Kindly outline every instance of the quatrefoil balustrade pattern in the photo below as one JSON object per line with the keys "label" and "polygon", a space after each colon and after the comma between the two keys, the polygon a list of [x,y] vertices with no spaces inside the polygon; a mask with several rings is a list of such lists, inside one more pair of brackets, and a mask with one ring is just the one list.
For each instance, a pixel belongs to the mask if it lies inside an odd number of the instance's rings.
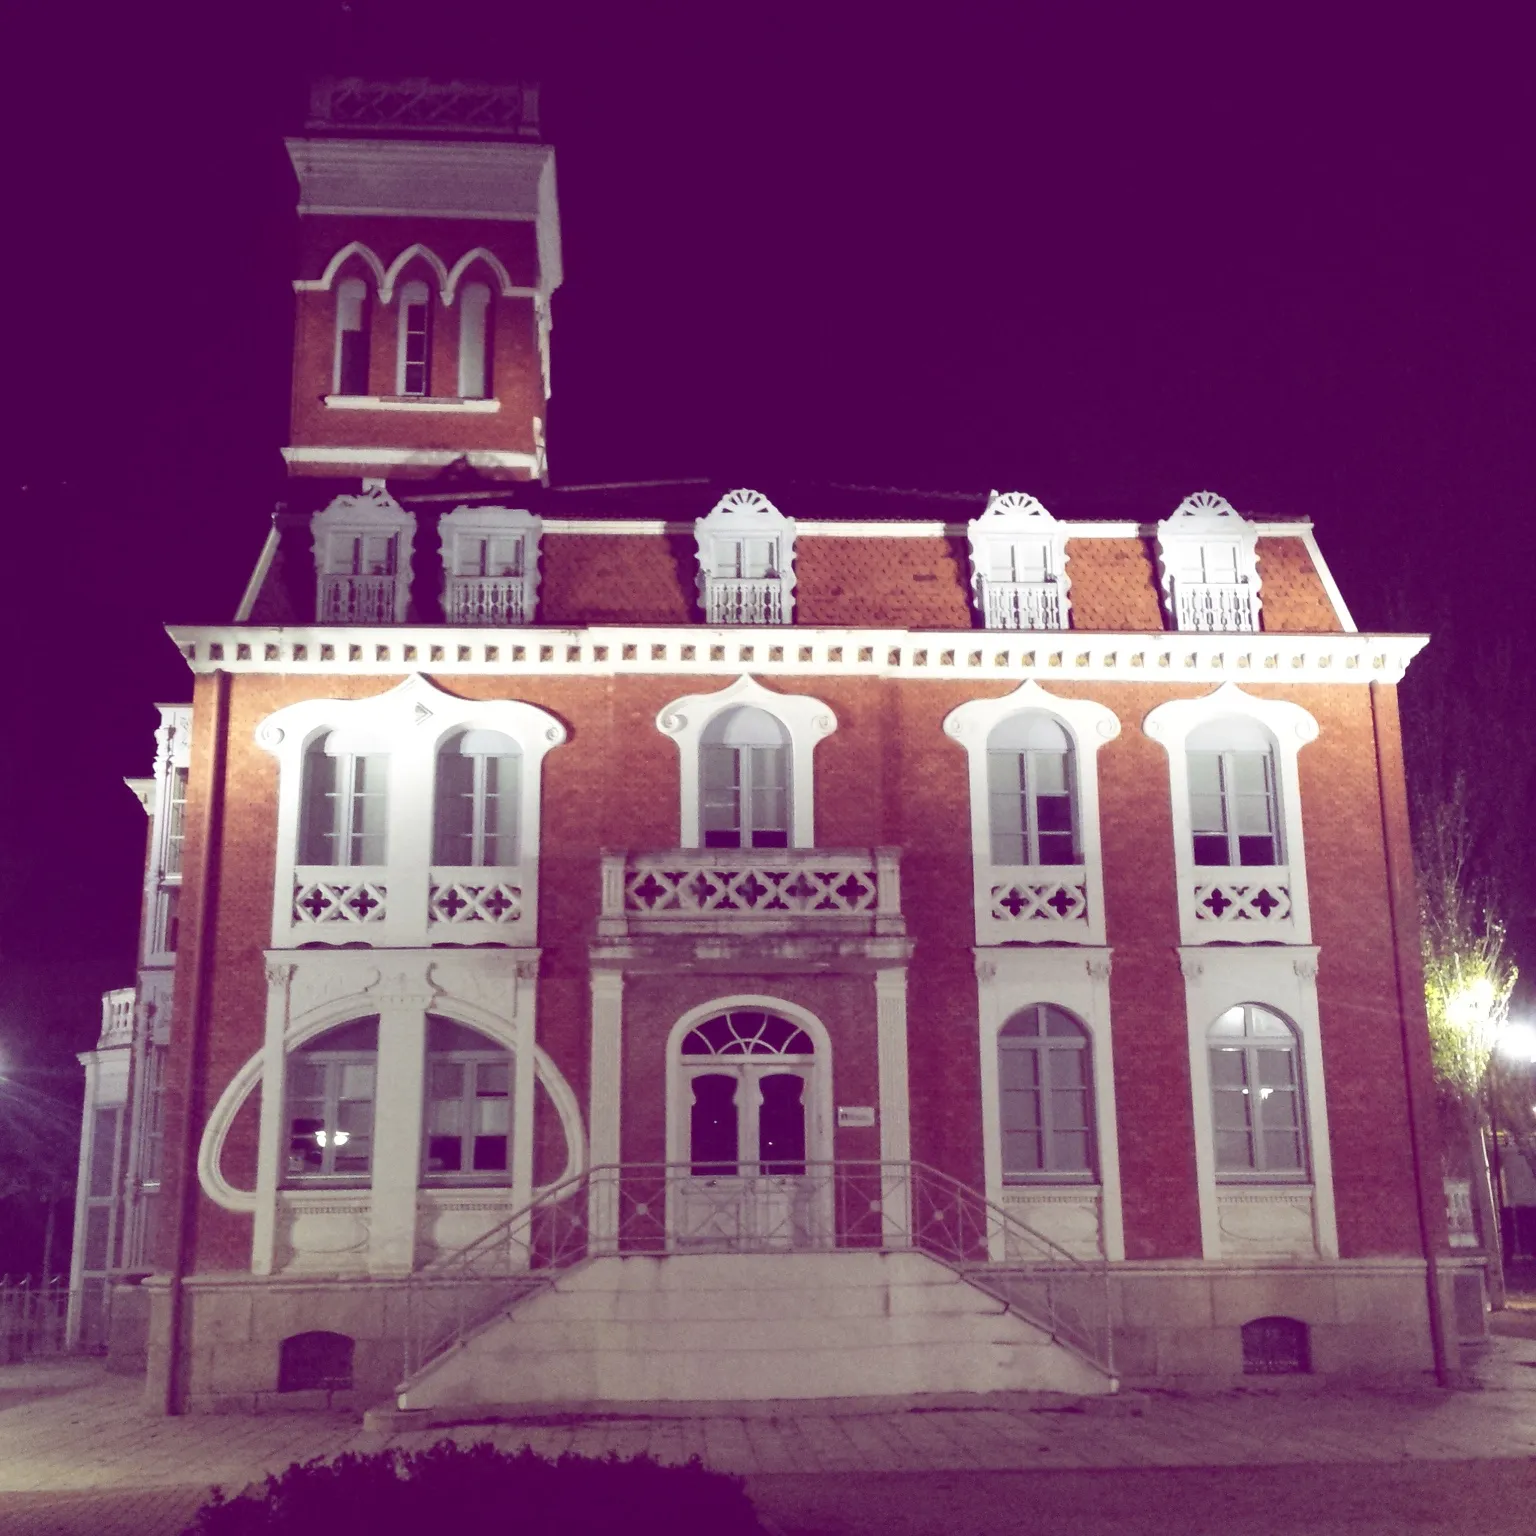
{"label": "quatrefoil balustrade pattern", "polygon": [[1267,873],[1245,870],[1234,880],[1202,880],[1194,886],[1194,909],[1197,921],[1243,931],[1230,937],[1280,937],[1288,933],[1291,927],[1292,905],[1287,872],[1283,870]]}
{"label": "quatrefoil balustrade pattern", "polygon": [[834,929],[881,933],[901,931],[897,850],[891,849],[857,850],[711,849],[604,855],[601,932],[615,936],[635,930],[712,931],[751,925],[773,929]]}
{"label": "quatrefoil balustrade pattern", "polygon": [[522,891],[518,886],[504,881],[434,880],[429,889],[429,911],[432,924],[447,926],[478,924],[502,925],[515,923],[522,917]]}
{"label": "quatrefoil balustrade pattern", "polygon": [[369,879],[314,879],[301,877],[295,880],[292,914],[294,924],[301,926],[328,924],[381,924],[387,916],[387,887],[381,882]]}
{"label": "quatrefoil balustrade pattern", "polygon": [[1087,911],[1086,879],[1079,878],[1030,878],[996,881],[991,885],[990,899],[992,916],[995,921],[1025,926],[1074,924],[1085,920]]}

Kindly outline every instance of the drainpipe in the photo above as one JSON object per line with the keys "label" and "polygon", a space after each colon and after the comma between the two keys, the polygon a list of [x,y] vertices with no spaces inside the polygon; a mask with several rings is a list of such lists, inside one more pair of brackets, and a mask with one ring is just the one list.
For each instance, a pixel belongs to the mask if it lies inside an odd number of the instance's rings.
{"label": "drainpipe", "polygon": [[[1393,937],[1395,987],[1406,1088],[1406,1107],[1415,1178],[1421,1244],[1426,1261],[1428,1311],[1436,1379],[1442,1387],[1454,1386],[1459,1372],[1450,1360],[1440,1281],[1440,1256],[1437,1250],[1434,1198],[1444,1199],[1443,1181],[1437,1174],[1432,1189],[1426,1186],[1426,1163],[1435,1168],[1421,1111],[1432,1099],[1432,1087],[1425,1075],[1426,1060],[1410,1029],[1409,999],[1418,999],[1412,1013],[1417,1016],[1422,1009],[1423,984],[1413,957],[1405,951],[1405,942],[1418,926],[1405,920],[1403,907],[1416,914],[1415,887],[1411,848],[1405,849],[1393,826],[1406,826],[1407,810],[1402,760],[1396,755],[1390,772],[1383,756],[1383,735],[1401,746],[1401,730],[1394,693],[1388,696],[1379,682],[1369,684],[1391,929]],[[1389,815],[1389,803],[1398,816]]]}
{"label": "drainpipe", "polygon": [[191,956],[191,973],[186,992],[185,1026],[189,1032],[179,1084],[182,1108],[179,1185],[174,1209],[168,1294],[167,1354],[163,1411],[170,1416],[186,1412],[183,1377],[185,1369],[185,1277],[191,1265],[199,1194],[197,1155],[202,1129],[201,1085],[210,1023],[217,891],[221,862],[231,684],[228,672],[214,673],[207,784],[198,823],[201,864],[196,912],[196,944]]}

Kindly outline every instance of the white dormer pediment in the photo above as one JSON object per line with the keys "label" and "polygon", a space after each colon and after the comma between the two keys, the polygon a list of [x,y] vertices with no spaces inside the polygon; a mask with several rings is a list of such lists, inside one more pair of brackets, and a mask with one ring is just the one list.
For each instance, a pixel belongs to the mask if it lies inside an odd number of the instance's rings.
{"label": "white dormer pediment", "polygon": [[793,621],[794,557],[795,523],[758,492],[742,488],[727,493],[707,515],[695,521],[699,565],[698,582],[701,605],[709,624],[780,625]]}
{"label": "white dormer pediment", "polygon": [[1256,631],[1259,627],[1260,604],[1256,528],[1219,495],[1206,491],[1187,496],[1171,516],[1157,525],[1159,570],[1163,600],[1173,628],[1182,631],[1207,632]]}
{"label": "white dormer pediment", "polygon": [[973,599],[987,629],[1066,630],[1070,625],[1069,580],[1066,574],[1066,530],[1035,497],[1021,492],[991,493],[983,512],[968,527]]}
{"label": "white dormer pediment", "polygon": [[529,624],[535,620],[542,520],[526,510],[495,506],[459,506],[440,520],[439,530],[444,579],[444,615],[449,624],[480,626]]}
{"label": "white dormer pediment", "polygon": [[406,620],[415,522],[413,516],[399,505],[381,482],[371,482],[360,494],[339,496],[310,519],[317,578],[317,622],[339,624],[398,624]]}

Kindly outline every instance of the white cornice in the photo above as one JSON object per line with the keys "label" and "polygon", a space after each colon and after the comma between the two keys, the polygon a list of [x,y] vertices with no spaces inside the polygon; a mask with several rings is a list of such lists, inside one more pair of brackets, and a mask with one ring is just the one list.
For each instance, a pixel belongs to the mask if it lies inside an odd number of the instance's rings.
{"label": "white cornice", "polygon": [[993,631],[917,631],[888,629],[643,627],[458,629],[445,627],[274,627],[230,626],[168,626],[167,631],[194,673],[308,674],[586,676],[659,675],[851,676],[1016,683],[1024,679],[1141,682],[1162,686],[1240,681],[1249,685],[1397,683],[1428,640],[1427,635],[1095,633],[1045,634]]}
{"label": "white cornice", "polygon": [[[795,519],[797,537],[829,537],[853,539],[891,538],[910,539],[965,536],[970,523],[874,521],[845,521]],[[585,534],[666,536],[693,535],[694,520],[576,519],[554,517],[543,520],[546,532],[579,535]],[[1128,522],[1085,521],[1063,524],[1068,541],[1080,539],[1147,538],[1155,536],[1157,525]],[[1306,520],[1261,526],[1260,537],[1309,537],[1312,525]]]}
{"label": "white cornice", "polygon": [[448,413],[483,414],[500,412],[501,403],[497,397],[475,398],[443,397],[403,397],[328,395],[323,397],[325,407],[332,409]]}
{"label": "white cornice", "polygon": [[404,466],[443,467],[465,458],[472,467],[524,469],[536,474],[542,465],[535,454],[511,451],[482,449],[460,450],[408,449],[374,447],[290,446],[280,449],[288,464]]}

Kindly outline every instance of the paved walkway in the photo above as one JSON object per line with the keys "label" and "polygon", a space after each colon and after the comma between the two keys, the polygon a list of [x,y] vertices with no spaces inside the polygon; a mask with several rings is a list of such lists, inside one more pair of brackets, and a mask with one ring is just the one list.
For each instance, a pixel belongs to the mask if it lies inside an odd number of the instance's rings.
{"label": "paved walkway", "polygon": [[553,1455],[651,1454],[667,1462],[698,1455],[707,1465],[760,1480],[761,1488],[807,1485],[806,1474],[836,1474],[841,1478],[912,1473],[1076,1473],[1094,1469],[1291,1468],[1528,1459],[1536,1455],[1536,1339],[1500,1338],[1481,1367],[1482,1392],[1346,1389],[1286,1381],[1206,1395],[1139,1393],[1085,1405],[1016,1397],[658,1408],[644,1412],[530,1413],[516,1421],[404,1433],[387,1442],[345,1415],[308,1412],[164,1419],[143,1411],[139,1382],[107,1375],[96,1362],[69,1361],[0,1367],[0,1531],[6,1536],[173,1536],[213,1483],[235,1490],[298,1459],[393,1443],[409,1449],[448,1437]]}

